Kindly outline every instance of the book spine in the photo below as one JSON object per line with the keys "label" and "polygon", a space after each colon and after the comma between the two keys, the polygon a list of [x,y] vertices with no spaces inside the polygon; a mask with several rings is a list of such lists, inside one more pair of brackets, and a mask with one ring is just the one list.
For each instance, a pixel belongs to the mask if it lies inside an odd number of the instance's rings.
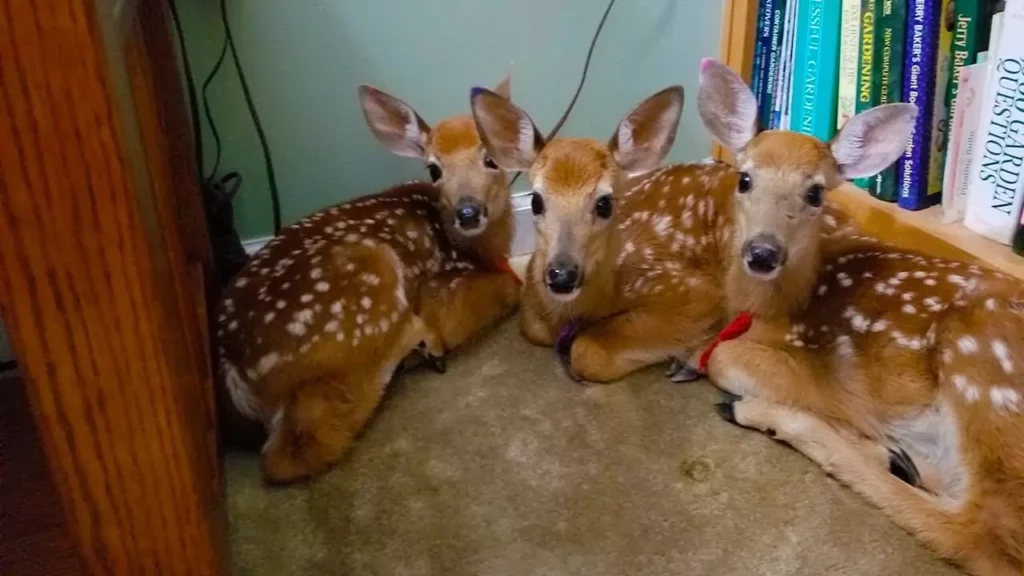
{"label": "book spine", "polygon": [[800,14],[798,26],[794,64],[794,82],[791,129],[797,132],[810,135],[824,141],[830,140],[835,135],[839,48],[841,17],[841,8],[838,2],[822,0],[801,0],[800,5]]}
{"label": "book spine", "polygon": [[951,52],[953,36],[953,0],[943,0],[939,14],[939,30],[935,69],[935,86],[932,102],[932,126],[928,180],[926,195],[929,199],[925,202],[929,205],[938,203],[941,199],[946,153],[949,135],[949,106],[946,97],[950,72]]}
{"label": "book spine", "polygon": [[[858,47],[857,87],[854,114],[860,114],[878,105],[880,93],[877,62],[876,43],[879,20],[878,0],[861,0],[858,15],[860,22],[860,27]],[[854,180],[855,185],[864,189],[870,189],[872,178],[862,178]]]}
{"label": "book spine", "polygon": [[908,13],[904,70],[903,101],[918,106],[919,111],[908,146],[899,162],[899,206],[909,210],[918,210],[929,207],[927,189],[929,169],[932,120],[932,101],[934,96],[936,52],[938,37],[938,6],[930,0],[911,0],[908,4]]}
{"label": "book spine", "polygon": [[966,79],[958,91],[957,115],[963,117],[961,130],[959,150],[956,157],[956,164],[949,216],[949,221],[958,221],[964,218],[970,186],[972,171],[978,155],[978,147],[981,117],[986,103],[985,96],[989,78],[990,64],[986,62],[961,69],[961,80]]}
{"label": "book spine", "polygon": [[974,64],[980,45],[980,33],[982,13],[982,0],[955,0],[954,5],[955,10],[951,45],[950,72],[945,95],[949,119],[955,115],[956,99],[959,87],[959,74],[963,68]]}
{"label": "book spine", "polygon": [[812,0],[795,0],[789,18],[789,26],[791,30],[787,48],[788,53],[786,58],[787,64],[787,70],[784,78],[783,95],[783,104],[781,112],[780,128],[784,130],[790,129],[790,120],[792,100],[792,93],[795,59],[795,43],[798,32],[797,27],[797,16],[799,9],[801,3],[805,3]]}
{"label": "book spine", "polygon": [[841,37],[840,41],[839,82],[836,129],[840,129],[856,112],[856,106],[859,83],[859,65],[862,45],[861,0],[843,0]]}
{"label": "book spine", "polygon": [[[954,195],[956,188],[956,171],[960,157],[963,152],[964,115],[965,102],[959,102],[949,124],[949,139],[943,178],[942,195],[942,222],[947,223],[955,222],[963,217],[957,212]],[[971,90],[970,85],[970,71],[960,70],[959,80],[965,99],[970,97]]]}
{"label": "book spine", "polygon": [[761,123],[763,127],[774,128],[774,112],[777,99],[777,82],[780,70],[784,22],[784,15],[786,0],[767,0],[771,3],[770,20],[770,39],[768,49],[768,57],[764,85],[764,90],[767,97],[761,108]]}
{"label": "book spine", "polygon": [[764,58],[763,29],[762,24],[764,17],[766,0],[760,0],[758,3],[757,31],[754,44],[754,58],[750,81],[750,87],[760,108],[760,104],[764,102],[764,94],[761,88],[761,81],[764,70]]}
{"label": "book spine", "polygon": [[790,20],[790,15],[798,0],[789,0],[783,13],[782,30],[782,38],[773,104],[772,121],[770,125],[771,129],[782,129],[782,112],[784,107],[786,78],[789,70],[790,54],[788,49],[792,28]]}
{"label": "book spine", "polygon": [[[880,0],[880,17],[875,49],[876,55],[874,68],[878,77],[879,98],[878,105],[899,102],[902,98],[907,12],[907,0]],[[872,195],[887,202],[896,202],[898,195],[898,162],[884,170],[875,178],[870,190]]]}
{"label": "book spine", "polygon": [[973,165],[964,221],[965,226],[979,234],[1006,245],[1012,242],[1019,221],[1024,194],[1021,167],[1024,162],[1024,144],[1018,127],[1024,124],[1024,110],[1017,106],[1019,89],[1024,82],[1024,0],[1007,0],[1000,30],[993,29],[993,38],[998,38],[997,44],[991,46],[990,75],[985,96],[979,135],[983,135],[978,147],[978,158]]}

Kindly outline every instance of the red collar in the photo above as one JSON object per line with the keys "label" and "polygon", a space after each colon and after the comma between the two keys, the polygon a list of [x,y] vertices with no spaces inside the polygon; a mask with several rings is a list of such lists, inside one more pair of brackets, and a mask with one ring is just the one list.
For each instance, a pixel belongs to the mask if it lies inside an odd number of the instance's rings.
{"label": "red collar", "polygon": [[518,285],[522,285],[522,281],[516,273],[511,267],[508,258],[504,257],[498,257],[492,264],[497,271],[507,273],[512,275]]}
{"label": "red collar", "polygon": [[737,338],[742,335],[750,329],[753,317],[749,312],[741,312],[727,325],[719,332],[709,346],[701,355],[698,369],[700,373],[706,375],[709,360],[712,353],[717,346],[723,342]]}

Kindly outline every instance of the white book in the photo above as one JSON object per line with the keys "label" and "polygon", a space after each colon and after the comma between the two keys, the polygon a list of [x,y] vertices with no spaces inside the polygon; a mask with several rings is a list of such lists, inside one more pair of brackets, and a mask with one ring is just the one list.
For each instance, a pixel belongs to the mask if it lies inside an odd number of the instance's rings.
{"label": "white book", "polygon": [[794,76],[793,63],[795,52],[795,47],[797,16],[797,12],[799,0],[791,0],[787,5],[787,28],[789,31],[786,46],[785,60],[787,64],[786,73],[784,78],[781,129],[786,130],[790,130],[790,111],[792,100],[793,76]]}
{"label": "white book", "polygon": [[971,168],[964,223],[966,227],[983,236],[1006,245],[1012,242],[1024,202],[1024,134],[1018,126],[1024,125],[1024,111],[1015,106],[1019,86],[1024,85],[1024,0],[1008,0],[1002,16],[1001,28],[992,30],[994,36],[998,33],[998,42],[990,47],[989,54],[991,66],[980,118],[976,157]]}
{"label": "white book", "polygon": [[841,129],[848,119],[855,114],[859,73],[859,68],[861,20],[861,0],[843,0],[841,19],[841,28],[837,117],[837,130]]}
{"label": "white book", "polygon": [[980,119],[988,77],[989,66],[986,62],[963,67],[960,71],[959,83],[950,133],[943,184],[942,201],[942,222],[950,223],[962,220],[965,214],[970,174],[975,159]]}

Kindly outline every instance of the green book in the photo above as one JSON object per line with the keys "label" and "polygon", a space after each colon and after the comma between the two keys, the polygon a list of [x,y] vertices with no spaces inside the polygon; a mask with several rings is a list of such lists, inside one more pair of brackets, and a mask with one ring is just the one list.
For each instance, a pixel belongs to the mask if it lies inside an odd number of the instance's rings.
{"label": "green book", "polygon": [[948,110],[947,126],[951,123],[954,116],[960,71],[963,67],[974,64],[979,50],[982,46],[984,8],[982,0],[956,0],[954,9],[953,20],[950,24],[946,22],[946,15],[943,16],[943,25],[951,28],[953,33],[949,78],[946,88],[945,102]]}
{"label": "green book", "polygon": [[[860,34],[858,52],[857,83],[856,99],[854,109],[855,114],[859,114],[879,105],[878,75],[876,72],[877,54],[876,50],[878,45],[876,41],[879,19],[879,0],[861,0],[860,17]],[[871,185],[871,178],[863,178],[854,180],[855,185],[864,189],[869,189]]]}
{"label": "green book", "polygon": [[[878,76],[878,105],[899,102],[902,94],[904,70],[904,54],[907,14],[907,0],[879,0],[880,8],[878,31],[876,35],[876,51],[878,55],[874,68]],[[898,183],[897,166],[894,164],[874,178],[870,191],[873,196],[888,202],[895,202],[898,197]]]}

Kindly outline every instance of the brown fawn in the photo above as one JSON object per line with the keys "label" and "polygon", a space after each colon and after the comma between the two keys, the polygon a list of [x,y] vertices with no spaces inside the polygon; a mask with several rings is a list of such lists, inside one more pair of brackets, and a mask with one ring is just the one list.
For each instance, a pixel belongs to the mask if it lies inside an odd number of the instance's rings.
{"label": "brown fawn", "polygon": [[752,316],[750,331],[713,349],[707,368],[711,381],[733,395],[718,410],[730,422],[763,431],[795,447],[889,515],[894,521],[944,557],[977,575],[1021,575],[1024,567],[1024,301],[1021,283],[976,265],[926,256],[858,237],[828,238],[818,234],[823,216],[821,205],[827,193],[849,179],[872,176],[894,162],[904,152],[918,111],[910,104],[883,105],[853,117],[829,143],[791,132],[757,131],[757,102],[741,78],[722,64],[708,59],[702,65],[698,106],[703,122],[718,141],[734,152],[739,173],[731,204],[735,226],[725,283],[729,313]]}
{"label": "brown fawn", "polygon": [[[736,170],[722,162],[706,162],[659,167],[674,143],[683,105],[683,88],[673,85],[640,103],[624,117],[607,144],[587,139],[556,138],[546,143],[529,116],[506,98],[485,89],[476,89],[470,101],[479,132],[493,159],[505,170],[529,170],[537,244],[527,268],[520,318],[521,331],[530,342],[543,346],[555,346],[571,378],[602,383],[697,348],[712,337],[725,316],[723,285],[717,273],[727,255],[719,248],[728,244],[731,232],[724,224],[728,214],[722,210],[736,185]],[[838,229],[838,214],[828,220]]]}
{"label": "brown fawn", "polygon": [[[422,354],[443,372],[442,355],[514,311],[519,299],[520,283],[507,264],[515,225],[505,175],[486,154],[470,115],[441,120],[431,129],[409,105],[370,86],[361,86],[359,96],[366,120],[376,138],[396,154],[425,159],[433,183],[414,182],[318,211],[287,228],[260,250],[223,294],[218,315],[222,375],[234,405],[244,416],[264,422],[269,434],[263,450],[266,478],[275,482],[294,481],[320,473],[341,457],[371,415],[402,360]],[[507,78],[497,90],[508,93]]]}

